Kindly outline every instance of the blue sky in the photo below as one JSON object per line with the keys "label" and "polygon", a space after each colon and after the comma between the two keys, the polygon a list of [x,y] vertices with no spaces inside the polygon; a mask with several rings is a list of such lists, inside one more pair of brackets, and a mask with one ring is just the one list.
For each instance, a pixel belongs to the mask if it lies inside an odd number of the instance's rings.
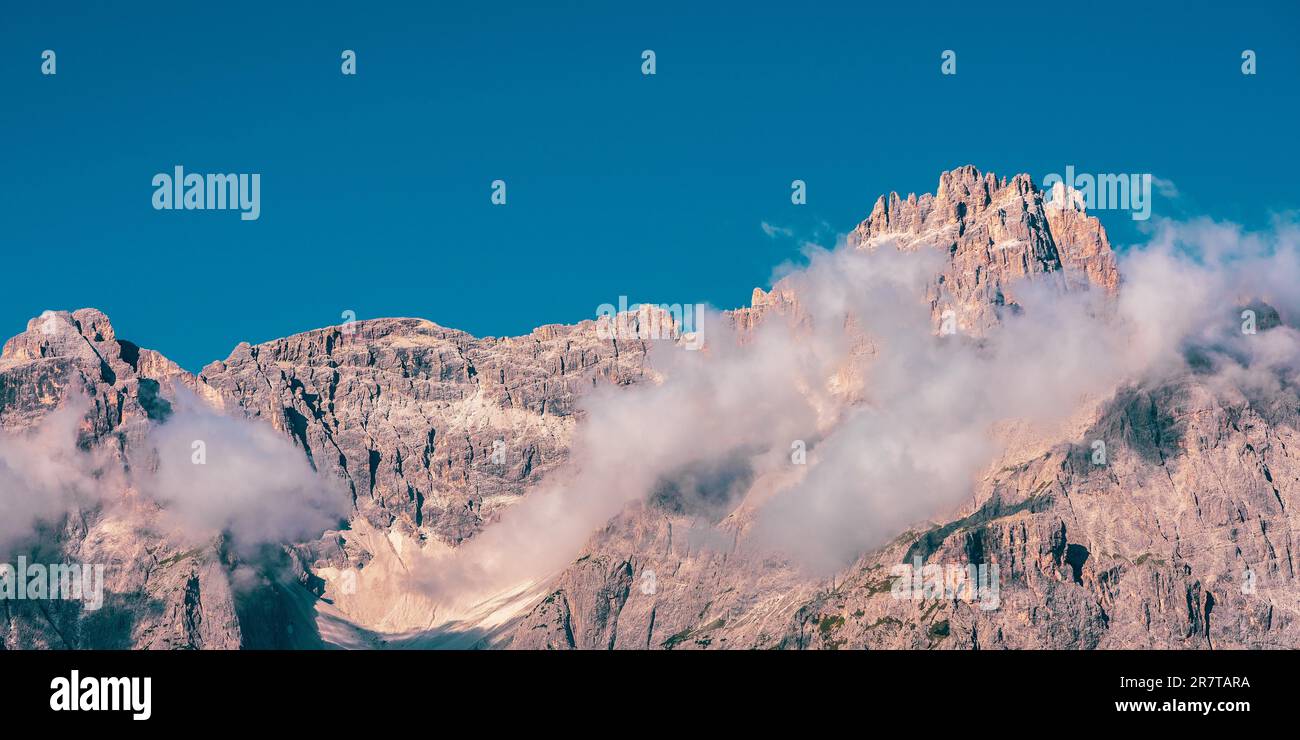
{"label": "blue sky", "polygon": [[[931,192],[942,170],[969,163],[1002,175],[1025,171],[1038,180],[1071,164],[1085,172],[1150,172],[1177,184],[1178,199],[1156,199],[1155,216],[1205,215],[1263,227],[1275,213],[1300,208],[1300,147],[1297,143],[1300,5],[1293,2],[1251,3],[925,3],[523,3],[131,3],[15,4],[0,25],[0,126],[4,143],[0,230],[5,291],[0,292],[0,334],[10,337],[44,309],[95,306],[109,313],[120,335],[161,351],[192,370],[225,356],[239,340],[257,342],[338,322],[344,309],[363,317],[418,316],[480,335],[522,334],[536,325],[592,318],[598,305],[619,300],[742,306],[823,222],[842,233],[866,217],[880,192]],[[235,212],[153,210],[151,178],[179,164],[194,172],[261,173],[261,218],[242,222]],[[1126,213],[1101,213],[1117,245],[1141,239]],[[808,205],[790,204],[790,181],[808,182]],[[1257,51],[1258,75],[1241,75],[1241,50]],[[339,73],[344,48],[359,55],[355,78]],[[507,181],[508,205],[492,206],[490,182]],[[57,75],[39,74],[43,49],[57,51]],[[957,76],[940,75],[942,50],[957,52]],[[657,75],[641,75],[641,50],[656,50]],[[796,238],[769,238],[759,225],[765,222],[793,230]]]}

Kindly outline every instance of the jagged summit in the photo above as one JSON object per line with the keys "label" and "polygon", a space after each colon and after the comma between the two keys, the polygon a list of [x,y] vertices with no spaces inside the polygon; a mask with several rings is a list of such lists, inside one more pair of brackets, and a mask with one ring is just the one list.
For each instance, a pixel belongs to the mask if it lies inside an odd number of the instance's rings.
{"label": "jagged summit", "polygon": [[20,362],[48,357],[72,356],[96,353],[96,344],[109,344],[115,342],[115,333],[106,315],[94,308],[83,308],[73,312],[63,311],[47,311],[29,320],[25,331],[7,341],[0,356],[0,361]]}
{"label": "jagged summit", "polygon": [[930,295],[936,314],[948,309],[954,309],[960,329],[978,334],[997,322],[997,307],[1015,303],[1015,283],[1021,280],[1048,281],[1067,291],[1100,289],[1112,295],[1118,291],[1119,275],[1115,257],[1100,221],[1078,210],[1046,207],[1043,193],[1026,173],[1000,180],[992,173],[984,174],[969,164],[941,174],[935,193],[900,199],[896,192],[878,199],[871,214],[849,235],[849,242],[857,248],[871,250],[888,243],[904,250],[933,249],[946,251],[950,264],[936,280]]}
{"label": "jagged summit", "polygon": [[[926,289],[936,326],[944,311],[953,310],[959,331],[979,336],[998,322],[999,308],[1016,304],[1016,286],[1020,281],[1045,282],[1062,291],[1100,290],[1111,297],[1118,293],[1120,278],[1115,256],[1100,221],[1079,210],[1047,207],[1044,193],[1027,174],[1019,174],[1008,180],[967,165],[941,174],[935,193],[901,199],[895,191],[878,198],[870,215],[848,235],[848,243],[855,248],[870,251],[886,246],[908,251],[927,249],[941,251],[948,261]],[[767,292],[755,288],[751,307],[737,311],[734,318],[739,326],[751,326],[767,309],[786,310],[799,300],[784,279]]]}
{"label": "jagged summit", "polygon": [[1113,251],[1100,221],[1079,210],[1046,207],[1045,194],[1026,173],[999,180],[993,173],[982,174],[973,166],[967,165],[941,174],[935,193],[901,199],[896,192],[878,198],[869,217],[850,233],[850,244],[869,250],[890,241],[901,249],[937,248],[950,251],[953,269],[945,282],[964,301],[977,291],[987,296],[1013,279],[1044,274],[1062,274],[1070,290],[1093,285],[1113,294],[1118,288],[1119,276]]}

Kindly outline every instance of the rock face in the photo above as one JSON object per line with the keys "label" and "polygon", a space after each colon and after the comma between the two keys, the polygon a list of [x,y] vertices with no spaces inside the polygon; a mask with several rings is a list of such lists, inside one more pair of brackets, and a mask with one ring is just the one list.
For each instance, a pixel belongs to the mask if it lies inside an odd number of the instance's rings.
{"label": "rock face", "polygon": [[[598,383],[627,384],[640,379],[648,342],[624,335],[600,341],[592,323],[541,327],[525,337],[479,339],[418,319],[381,319],[309,332],[258,346],[239,345],[224,362],[214,362],[193,377],[157,353],[117,339],[107,318],[94,308],[33,318],[27,331],[7,342],[0,366],[0,422],[11,432],[34,428],[72,392],[89,396],[93,408],[84,420],[83,447],[109,450],[120,468],[149,464],[145,436],[150,423],[165,420],[175,399],[173,387],[187,388],[214,407],[264,421],[290,439],[319,472],[345,479],[354,499],[354,524],[364,521],[374,530],[455,545],[475,534],[546,472],[565,461],[579,393]],[[320,647],[311,603],[322,585],[302,561],[341,569],[364,566],[374,554],[347,533],[333,533],[289,551],[276,562],[260,564],[259,586],[232,590],[228,581],[240,563],[220,539],[207,548],[183,551],[155,532],[157,508],[143,504],[70,512],[61,531],[31,545],[29,560],[107,563],[114,577],[106,587],[121,603],[83,614],[75,602],[0,602],[8,617],[4,644],[10,647]],[[33,604],[63,608],[72,627],[51,625]],[[123,487],[121,498],[134,501],[133,491]],[[110,635],[98,624],[113,621]]]}
{"label": "rock face", "polygon": [[224,362],[211,363],[200,372],[197,382],[213,391],[223,407],[265,421],[292,438],[317,469],[346,479],[358,513],[375,527],[456,545],[478,532],[496,513],[524,494],[527,487],[565,460],[578,395],[598,382],[629,384],[641,378],[646,342],[599,341],[590,321],[574,326],[545,326],[524,337],[479,339],[417,319],[379,319],[309,332],[255,346],[240,344]]}
{"label": "rock face", "polygon": [[[571,563],[488,639],[408,644],[479,644],[538,649],[1149,647],[1297,647],[1293,512],[1300,501],[1296,392],[1265,399],[1222,388],[1191,371],[1172,382],[1123,388],[1116,396],[1080,409],[1066,430],[1011,433],[1008,448],[973,485],[968,503],[941,521],[920,525],[831,577],[813,579],[755,547],[748,537],[765,480],[723,511],[694,511],[651,497],[633,504],[596,533]],[[432,620],[421,603],[349,603],[340,578],[367,566],[402,571],[402,542],[452,549],[479,535],[547,474],[564,468],[584,393],[597,386],[654,382],[646,339],[602,332],[597,321],[542,327],[523,337],[478,338],[419,319],[379,319],[320,329],[254,346],[244,344],[192,376],[157,353],[118,339],[102,312],[84,309],[34,318],[0,355],[0,427],[12,434],[34,429],[72,395],[87,398],[78,445],[94,453],[103,478],[151,465],[146,432],[167,418],[183,388],[218,410],[264,422],[290,440],[318,472],[344,480],[354,503],[349,527],[245,561],[220,536],[201,548],[179,546],[159,524],[159,510],[124,481],[114,500],[79,506],[41,527],[21,549],[31,560],[108,563],[105,607],[90,613],[74,602],[0,601],[0,643],[6,648],[159,648],[320,647],[336,642],[319,615],[366,630],[413,631]],[[1024,279],[1062,292],[1089,290],[1113,296],[1121,289],[1114,256],[1098,221],[1075,208],[1052,207],[1025,174],[1006,181],[965,166],[942,175],[934,195],[882,197],[849,239],[859,249],[935,250],[945,259],[926,292],[937,325],[950,310],[963,333],[978,336],[994,327]],[[907,582],[897,566],[918,561],[933,568],[974,561],[998,565],[996,609],[973,598],[892,597]],[[772,313],[799,312],[799,295],[784,281],[728,316],[735,327],[753,331]],[[1105,440],[1110,462],[1094,465],[1090,441]]]}

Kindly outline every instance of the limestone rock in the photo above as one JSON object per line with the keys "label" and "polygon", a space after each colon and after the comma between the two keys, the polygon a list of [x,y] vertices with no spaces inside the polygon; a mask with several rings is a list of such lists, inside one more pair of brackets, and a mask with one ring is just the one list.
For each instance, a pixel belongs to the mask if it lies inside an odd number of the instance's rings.
{"label": "limestone rock", "polygon": [[[469,643],[535,649],[1300,647],[1293,548],[1300,493],[1296,393],[1269,401],[1217,385],[1192,372],[1169,382],[1130,388],[1079,411],[1069,430],[1006,429],[1009,448],[973,486],[962,509],[921,524],[830,577],[813,579],[750,541],[755,502],[743,498],[706,515],[649,500],[633,503],[605,527],[505,625],[467,634]],[[293,443],[319,472],[344,480],[354,500],[349,528],[307,543],[286,543],[257,562],[240,559],[219,538],[198,548],[181,546],[160,532],[157,508],[124,486],[111,502],[85,506],[39,528],[23,552],[44,560],[110,563],[106,607],[91,614],[73,603],[0,602],[0,644],[7,648],[154,648],[319,647],[336,638],[319,630],[321,612],[337,624],[353,616],[327,602],[339,576],[379,562],[402,568],[401,541],[453,549],[480,534],[547,475],[565,466],[584,394],[598,386],[655,382],[646,339],[624,333],[610,339],[597,320],[541,327],[522,337],[479,338],[420,319],[384,318],[324,328],[256,345],[243,344],[196,375],[119,337],[103,312],[46,312],[5,345],[0,360],[0,427],[13,434],[32,429],[70,397],[85,397],[79,444],[122,470],[149,465],[145,433],[170,415],[182,387],[215,408],[266,423]],[[1025,174],[1007,180],[964,167],[942,174],[935,194],[881,197],[849,239],[859,249],[937,250],[944,258],[925,295],[935,317],[953,309],[962,331],[978,337],[1015,304],[1018,279],[1064,292],[1086,290],[1113,297],[1121,288],[1115,259],[1100,223],[1077,208],[1053,208]],[[996,563],[1001,576],[997,609],[959,598],[894,598],[897,566],[918,559],[928,565],[973,561]],[[771,313],[799,315],[799,295],[781,281],[726,317],[742,332],[752,331]],[[1096,466],[1088,455],[1091,439],[1106,440],[1110,461]],[[406,623],[428,622],[417,602],[402,603]],[[371,625],[356,624],[370,646],[385,644]],[[463,644],[442,634],[409,645]]]}

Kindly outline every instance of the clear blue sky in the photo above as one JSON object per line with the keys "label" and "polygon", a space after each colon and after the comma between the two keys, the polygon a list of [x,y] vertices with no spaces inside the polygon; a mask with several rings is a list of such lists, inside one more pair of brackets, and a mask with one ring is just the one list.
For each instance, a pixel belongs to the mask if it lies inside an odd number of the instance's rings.
{"label": "clear blue sky", "polygon": [[[94,306],[108,312],[120,334],[196,369],[244,340],[257,342],[337,322],[347,308],[361,317],[418,316],[480,335],[518,334],[544,323],[577,321],[618,300],[742,305],[755,285],[768,286],[774,265],[799,257],[797,240],[765,236],[763,220],[809,237],[821,221],[842,233],[866,216],[880,192],[931,191],[941,170],[968,163],[1000,174],[1061,172],[1068,163],[1090,172],[1151,172],[1178,185],[1178,201],[1156,200],[1156,215],[1206,215],[1262,226],[1274,212],[1300,208],[1300,143],[1297,139],[1300,10],[1297,3],[1040,3],[694,2],[676,3],[409,2],[9,3],[0,22],[0,246],[3,255],[0,332],[9,337],[43,309]],[[153,211],[151,178],[179,163],[190,171],[262,173],[261,219],[247,223],[231,212]],[[1133,242],[1139,234],[1124,213],[1103,213],[1117,243]],[[340,54],[347,47],[358,53],[358,76],[342,76]],[[490,205],[490,182],[508,182],[508,206]],[[958,52],[958,75],[938,73],[944,48]],[[791,205],[789,182],[808,182],[808,205]],[[57,76],[40,75],[41,50],[57,51]],[[657,51],[658,75],[641,76],[641,50]],[[1258,75],[1240,74],[1242,49],[1258,52]]]}

